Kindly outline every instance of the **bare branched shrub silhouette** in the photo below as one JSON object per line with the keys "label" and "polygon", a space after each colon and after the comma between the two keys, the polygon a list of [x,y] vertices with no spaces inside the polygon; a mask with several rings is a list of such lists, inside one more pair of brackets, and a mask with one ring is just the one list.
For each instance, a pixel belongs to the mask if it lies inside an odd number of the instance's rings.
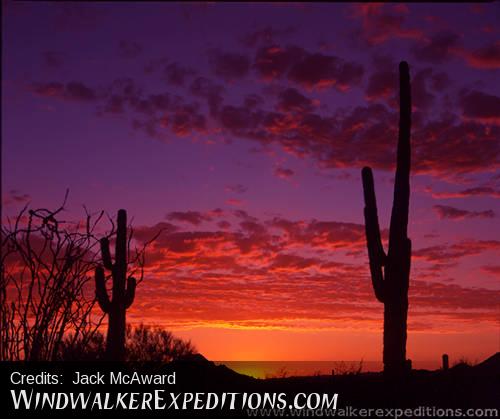
{"label": "bare branched shrub silhouette", "polygon": [[170,332],[158,327],[146,326],[142,324],[134,328],[128,326],[126,336],[126,360],[132,361],[169,362],[196,353],[196,349],[190,342],[177,338]]}
{"label": "bare branched shrub silhouette", "polygon": [[94,232],[104,213],[93,216],[87,212],[85,221],[77,223],[68,222],[61,219],[66,200],[57,210],[41,209],[29,210],[25,206],[15,218],[8,218],[2,223],[1,232],[0,303],[0,360],[25,360],[32,361],[57,359],[61,343],[65,337],[67,331],[72,330],[72,337],[66,345],[78,342],[85,345],[91,339],[102,321],[102,316],[96,316],[93,311],[95,300],[92,291],[92,273],[96,266],[97,258],[95,247],[98,243],[94,237]]}
{"label": "bare branched shrub silhouette", "polygon": [[291,375],[286,366],[282,366],[277,370],[272,373],[269,373],[265,375],[265,379],[285,378],[289,377]]}
{"label": "bare branched shrub silhouette", "polygon": [[[170,332],[158,327],[145,326],[141,324],[135,327],[128,325],[126,329],[125,340],[124,360],[134,362],[152,362],[165,363],[173,361],[195,353],[197,352],[190,341],[185,341],[176,337]],[[69,335],[62,343],[60,353],[60,360],[69,361],[87,361],[104,360],[106,356],[105,349],[105,337],[100,331],[93,335],[91,339],[85,342],[79,340],[76,345],[71,343]]]}
{"label": "bare branched shrub silhouette", "polygon": [[336,364],[332,371],[333,371],[335,375],[360,375],[363,369],[363,360],[360,360],[357,364],[352,362],[347,363],[343,361],[340,362]]}
{"label": "bare branched shrub silhouette", "polygon": [[80,338],[74,339],[74,335],[70,333],[65,337],[61,343],[57,356],[57,360],[62,361],[101,361],[105,359],[105,336],[100,331],[96,331],[89,339],[85,339]]}
{"label": "bare branched shrub silhouette", "polygon": [[407,323],[409,278],[411,259],[411,242],[407,235],[410,191],[410,176],[411,154],[410,142],[411,120],[411,96],[409,67],[406,62],[401,62],[399,67],[400,77],[400,109],[399,136],[397,148],[397,162],[395,179],[393,204],[390,223],[389,242],[389,248],[386,256],[382,245],[378,219],[376,200],[372,170],[368,167],[363,168],[362,173],[365,206],[364,210],[366,234],[370,268],[372,283],[376,298],[384,304],[384,343],[383,352],[384,372],[397,375],[404,373],[407,364],[406,358]]}

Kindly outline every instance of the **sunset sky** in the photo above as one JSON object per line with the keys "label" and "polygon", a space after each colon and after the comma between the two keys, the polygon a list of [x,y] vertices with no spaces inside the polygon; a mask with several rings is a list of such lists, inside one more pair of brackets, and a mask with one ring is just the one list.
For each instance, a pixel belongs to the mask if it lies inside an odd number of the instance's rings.
{"label": "sunset sky", "polygon": [[146,276],[127,315],[130,322],[162,325],[192,342],[210,360],[381,360],[383,306],[376,301],[371,287],[364,233],[361,167],[374,167],[380,222],[386,237],[391,207],[398,117],[397,66],[402,59],[410,63],[413,94],[413,168],[409,234],[413,242],[409,319],[408,356],[417,365],[449,353],[452,362],[462,357],[478,361],[500,349],[500,169],[500,4],[361,4],[125,3],[4,2],[3,6],[2,115],[2,199],[4,215],[16,213],[27,201],[34,207],[57,207],[70,189],[66,217],[83,217],[83,205],[95,212],[126,208],[140,240],[164,231],[148,252]]}

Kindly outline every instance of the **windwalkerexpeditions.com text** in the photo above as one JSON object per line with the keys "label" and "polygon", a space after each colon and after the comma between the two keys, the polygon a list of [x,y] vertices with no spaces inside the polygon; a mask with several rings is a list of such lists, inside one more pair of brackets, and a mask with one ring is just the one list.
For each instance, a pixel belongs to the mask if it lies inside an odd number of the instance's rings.
{"label": "windwalkerexpeditions.com text", "polygon": [[284,409],[288,408],[301,409],[336,409],[338,394],[296,393],[288,405],[286,393],[261,393],[233,392],[215,393],[211,392],[203,393],[175,393],[160,389],[149,392],[41,392],[23,389],[17,390],[12,389],[11,394],[14,410],[41,410],[45,409],[56,410],[70,409],[75,410],[199,410],[229,409],[227,410],[269,408]]}

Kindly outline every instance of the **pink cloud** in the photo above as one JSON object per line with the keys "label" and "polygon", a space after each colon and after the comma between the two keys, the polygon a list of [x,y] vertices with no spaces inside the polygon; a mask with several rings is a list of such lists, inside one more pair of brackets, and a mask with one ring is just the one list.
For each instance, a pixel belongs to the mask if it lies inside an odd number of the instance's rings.
{"label": "pink cloud", "polygon": [[493,210],[475,211],[471,211],[460,209],[454,207],[443,205],[434,205],[433,208],[441,219],[448,219],[459,220],[473,218],[494,218],[495,214]]}

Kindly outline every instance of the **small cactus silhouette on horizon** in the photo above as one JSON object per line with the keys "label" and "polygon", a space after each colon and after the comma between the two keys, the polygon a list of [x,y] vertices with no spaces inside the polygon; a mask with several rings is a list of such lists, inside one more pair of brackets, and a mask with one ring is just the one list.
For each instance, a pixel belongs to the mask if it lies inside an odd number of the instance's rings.
{"label": "small cactus silhouette on horizon", "polygon": [[[108,326],[106,344],[106,357],[108,360],[119,361],[123,360],[125,355],[126,311],[134,301],[135,294],[136,282],[135,277],[129,276],[127,279],[127,215],[125,210],[119,209],[117,217],[117,229],[115,253],[115,263],[112,262],[109,239],[105,238],[100,240],[101,251],[103,266],[98,266],[95,271],[96,297],[100,307],[108,316]],[[112,298],[109,297],[106,287],[106,281],[104,269],[110,270],[112,278]]]}

